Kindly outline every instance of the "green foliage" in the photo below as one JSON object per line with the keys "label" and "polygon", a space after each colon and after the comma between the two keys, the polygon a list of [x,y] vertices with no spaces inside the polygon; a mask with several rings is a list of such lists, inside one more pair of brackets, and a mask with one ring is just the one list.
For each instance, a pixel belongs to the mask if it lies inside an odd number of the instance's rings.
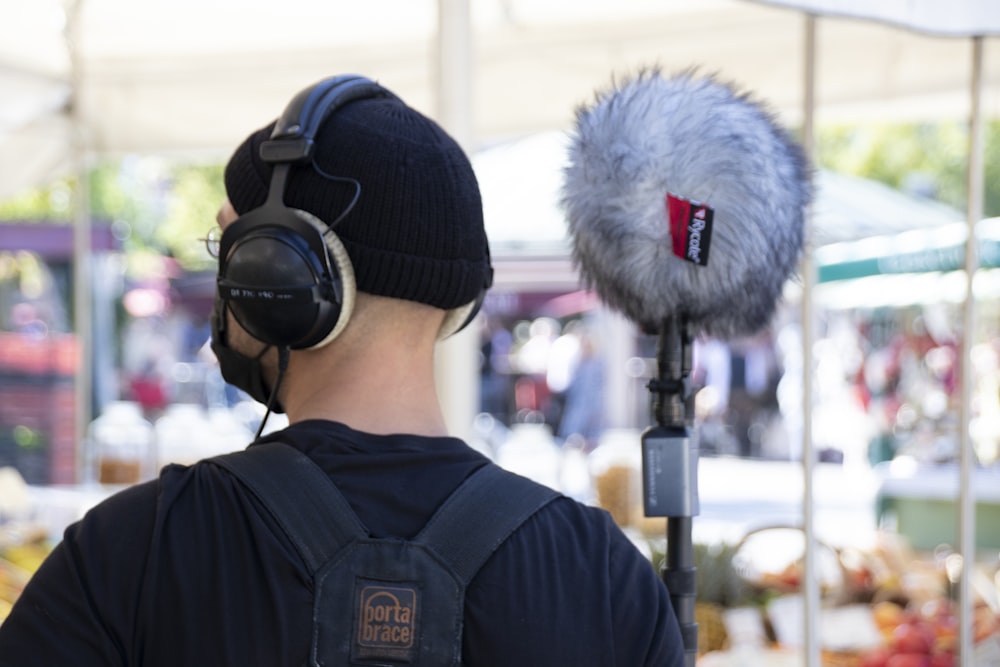
{"label": "green foliage", "polygon": [[170,249],[171,253],[185,268],[196,269],[214,265],[215,259],[208,255],[200,239],[204,238],[210,228],[216,225],[216,214],[225,196],[221,165],[206,166],[190,166],[175,170],[172,194],[163,224],[158,228],[155,236],[161,245]]}
{"label": "green foliage", "polygon": [[[203,243],[199,241],[215,223],[215,215],[224,196],[221,165],[199,165],[171,162],[151,157],[129,157],[119,160],[101,162],[93,167],[88,176],[90,215],[95,219],[113,221],[126,253],[144,255],[149,253],[174,256],[185,269],[199,270],[211,266],[214,261],[205,251]],[[76,178],[66,177],[43,187],[31,189],[0,203],[0,220],[71,222],[74,216],[72,205],[77,186]]]}
{"label": "green foliage", "polygon": [[[695,568],[696,595],[699,602],[709,603],[725,607],[735,607],[755,604],[760,601],[760,594],[744,577],[733,561],[740,548],[740,544],[731,544],[723,541],[709,544],[697,542],[692,545],[692,563]],[[649,542],[651,553],[651,560],[655,569],[662,573],[666,566],[666,542]]]}
{"label": "green foliage", "polygon": [[76,187],[76,179],[62,178],[44,187],[28,189],[9,199],[0,202],[0,220],[17,221],[38,221],[69,222],[73,219],[72,202]]}
{"label": "green foliage", "polygon": [[[933,124],[879,124],[823,127],[818,131],[817,152],[820,165],[835,171],[856,175],[878,181],[904,191],[917,191],[964,211],[967,205],[969,132],[966,123],[953,122]],[[992,122],[985,127],[984,154],[985,161],[984,198],[984,217],[1000,216],[1000,122]]]}
{"label": "green foliage", "polygon": [[696,588],[698,600],[715,604],[725,607],[736,607],[751,604],[755,601],[756,591],[743,577],[734,564],[734,558],[739,550],[739,545],[722,542],[713,544],[697,543],[693,545],[693,562],[696,569]]}

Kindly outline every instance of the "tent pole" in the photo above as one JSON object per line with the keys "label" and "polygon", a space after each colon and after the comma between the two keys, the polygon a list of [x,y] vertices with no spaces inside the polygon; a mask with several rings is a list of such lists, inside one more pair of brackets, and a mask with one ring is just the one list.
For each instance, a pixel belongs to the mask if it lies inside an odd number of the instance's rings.
{"label": "tent pole", "polygon": [[[802,435],[803,493],[804,567],[803,587],[804,599],[804,638],[805,664],[809,667],[820,667],[820,658],[818,623],[820,597],[815,556],[816,547],[813,498],[814,450],[812,443],[812,413],[813,391],[812,354],[814,334],[814,317],[812,295],[816,269],[812,252],[803,253],[801,273],[802,283],[801,315],[802,327],[802,396],[803,424]],[[817,20],[815,15],[806,13],[804,31],[804,80],[802,142],[808,156],[813,162],[815,151],[814,126],[815,106],[816,32]],[[811,241],[811,205],[806,212],[806,239]]]}
{"label": "tent pole", "polygon": [[88,459],[87,429],[92,418],[93,356],[92,285],[91,257],[92,251],[92,227],[89,196],[87,141],[80,107],[81,73],[79,48],[80,22],[84,0],[77,0],[67,7],[66,40],[71,66],[71,101],[69,111],[71,127],[72,159],[77,185],[73,202],[73,296],[74,328],[77,338],[77,365],[75,382],[74,439],[76,455],[76,482],[86,474],[84,468]]}
{"label": "tent pole", "polygon": [[[469,0],[438,0],[437,60],[435,64],[436,86],[436,111],[438,120],[469,154],[473,143],[472,70],[471,24]],[[439,345],[436,363],[438,382],[437,388],[448,428],[453,435],[467,439],[472,436],[473,420],[479,409],[479,383],[477,358],[479,347],[479,325],[472,323],[464,330]]]}
{"label": "tent pole", "polygon": [[972,414],[971,407],[974,369],[970,359],[976,331],[976,306],[973,285],[979,260],[976,228],[982,217],[983,199],[983,139],[982,96],[983,36],[973,36],[972,41],[968,161],[967,216],[968,230],[965,249],[966,294],[964,304],[961,355],[960,433],[959,534],[960,550],[963,560],[959,584],[959,649],[963,665],[971,664],[973,643],[972,620],[971,574],[975,564],[975,489],[972,483],[973,454],[970,430]]}
{"label": "tent pole", "polygon": [[472,68],[471,17],[469,0],[438,0],[438,23],[436,72],[437,82],[437,112],[439,120],[466,151],[470,152],[473,138],[471,93],[473,77]]}

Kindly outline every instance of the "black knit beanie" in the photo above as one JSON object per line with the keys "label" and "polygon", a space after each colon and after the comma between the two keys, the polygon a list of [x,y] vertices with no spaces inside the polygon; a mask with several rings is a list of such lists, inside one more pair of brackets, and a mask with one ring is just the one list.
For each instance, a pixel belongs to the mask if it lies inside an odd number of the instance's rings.
{"label": "black knit beanie", "polygon": [[[307,211],[329,224],[339,218],[355,194],[354,186],[321,175],[354,178],[361,184],[360,197],[351,211],[334,229],[351,259],[358,291],[420,302],[448,310],[471,303],[490,282],[492,273],[479,189],[471,164],[462,149],[439,125],[395,98],[362,98],[335,110],[325,121],[315,137],[314,162],[292,166],[283,200],[286,206]],[[272,167],[259,158],[259,145],[270,138],[273,123],[250,135],[236,150],[225,168],[225,188],[236,213],[243,214],[265,203]]]}

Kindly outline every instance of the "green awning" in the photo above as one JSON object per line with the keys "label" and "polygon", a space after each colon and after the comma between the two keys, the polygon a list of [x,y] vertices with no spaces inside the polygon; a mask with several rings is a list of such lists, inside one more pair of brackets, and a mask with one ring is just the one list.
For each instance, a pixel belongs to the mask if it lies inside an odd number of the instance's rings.
{"label": "green awning", "polygon": [[[906,233],[890,237],[882,237],[820,248],[817,252],[818,282],[822,283],[854,279],[878,275],[956,271],[964,268],[965,256],[964,223],[937,230]],[[983,268],[1000,268],[1000,218],[981,222],[979,228],[979,266]]]}

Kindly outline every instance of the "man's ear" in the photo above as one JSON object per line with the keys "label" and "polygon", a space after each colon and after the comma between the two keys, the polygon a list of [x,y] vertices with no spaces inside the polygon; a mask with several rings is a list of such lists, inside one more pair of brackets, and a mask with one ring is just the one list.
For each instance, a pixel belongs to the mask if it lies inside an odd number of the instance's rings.
{"label": "man's ear", "polygon": [[443,320],[437,336],[438,341],[443,341],[458,332],[466,325],[477,309],[477,300],[464,305],[447,311]]}

